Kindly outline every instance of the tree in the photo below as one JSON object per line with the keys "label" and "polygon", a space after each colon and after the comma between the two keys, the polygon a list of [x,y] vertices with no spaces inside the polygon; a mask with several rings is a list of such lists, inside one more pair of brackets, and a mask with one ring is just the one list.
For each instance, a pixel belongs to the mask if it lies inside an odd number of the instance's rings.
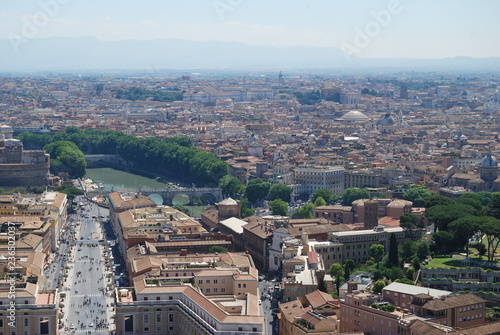
{"label": "tree", "polygon": [[327,288],[326,284],[324,280],[324,276],[325,276],[323,272],[321,272],[317,275],[318,283],[317,289],[320,291],[328,293],[327,292]]}
{"label": "tree", "polygon": [[378,264],[382,259],[385,253],[385,249],[383,245],[379,244],[372,244],[370,247],[369,252],[370,256],[374,259],[378,266]]}
{"label": "tree", "polygon": [[293,191],[292,187],[289,186],[282,183],[278,183],[273,185],[270,189],[269,194],[271,200],[280,199],[285,202],[290,202],[291,195]]}
{"label": "tree", "polygon": [[242,198],[240,204],[240,212],[241,218],[245,218],[251,216],[252,216],[255,214],[255,210],[251,208],[248,207],[248,199],[244,198]]}
{"label": "tree", "polygon": [[280,199],[277,199],[269,201],[269,204],[272,210],[272,215],[276,215],[287,216],[288,214],[287,209],[288,211],[288,207],[287,203]]}
{"label": "tree", "polygon": [[[86,168],[87,164],[84,155],[73,142],[67,141],[57,141],[46,145],[44,148],[45,151],[50,154],[51,158],[51,162],[54,161],[54,166],[53,171],[56,175],[59,172],[66,172],[79,178],[83,177],[86,172]],[[55,166],[59,171],[54,171]]]}
{"label": "tree", "polygon": [[262,200],[268,195],[270,188],[270,183],[266,182],[259,178],[257,178],[249,181],[246,187],[245,194],[248,199],[249,202],[254,203],[258,201]]}
{"label": "tree", "polygon": [[331,277],[337,278],[338,277],[343,275],[343,268],[341,264],[339,263],[334,263],[330,268],[329,272]]}
{"label": "tree", "polygon": [[489,203],[487,211],[488,216],[491,216],[497,219],[500,219],[500,193],[494,193]]}
{"label": "tree", "polygon": [[481,197],[474,193],[468,193],[460,196],[457,200],[457,202],[463,204],[468,205],[474,208],[478,211],[482,209],[483,206]]}
{"label": "tree", "polygon": [[381,293],[383,288],[386,286],[385,282],[382,280],[378,280],[373,284],[372,291],[375,293]]}
{"label": "tree", "polygon": [[209,248],[209,252],[212,253],[228,253],[228,249],[224,247],[215,245]]}
{"label": "tree", "polygon": [[329,204],[333,203],[334,199],[334,196],[331,191],[325,188],[321,188],[323,189],[319,189],[312,194],[312,202],[314,203],[318,197],[324,198],[323,199],[327,202],[325,203]]}
{"label": "tree", "polygon": [[173,206],[173,208],[178,210],[190,216],[191,214],[189,208],[185,206],[181,205],[175,205],[177,206]]}
{"label": "tree", "polygon": [[305,203],[296,210],[297,215],[301,218],[313,218],[313,214],[314,204],[310,203]]}
{"label": "tree", "polygon": [[438,250],[441,250],[446,252],[449,251],[454,250],[458,247],[455,238],[454,234],[451,233],[447,231],[438,231],[432,235],[433,240],[435,245]]}
{"label": "tree", "polygon": [[484,233],[486,237],[487,241],[487,258],[489,262],[493,261],[500,238],[500,220],[490,217],[479,217],[479,223],[480,231]]}
{"label": "tree", "polygon": [[400,227],[404,229],[412,238],[414,235],[414,231],[421,227],[421,219],[415,215],[414,215],[410,213],[405,213],[399,217],[400,221]]}
{"label": "tree", "polygon": [[423,261],[426,257],[430,255],[430,248],[427,242],[423,241],[422,241],[417,244],[416,253],[416,255],[420,261]]}
{"label": "tree", "polygon": [[481,192],[477,192],[476,194],[481,200],[482,205],[484,206],[488,206],[491,200],[494,193],[493,193],[486,191],[479,191]]}
{"label": "tree", "polygon": [[388,260],[390,265],[393,266],[397,266],[399,262],[398,251],[398,247],[396,235],[393,233],[390,234],[389,249],[389,253]]}
{"label": "tree", "polygon": [[478,242],[472,245],[471,246],[471,247],[476,248],[481,260],[481,257],[485,255],[487,250],[486,251],[486,247],[482,242]]}
{"label": "tree", "polygon": [[83,195],[84,193],[83,191],[73,186],[69,185],[64,185],[57,188],[58,192],[60,192],[66,194],[69,200],[72,201],[73,201],[74,198],[79,195]]}
{"label": "tree", "polygon": [[239,193],[243,186],[238,178],[228,174],[221,178],[219,182],[219,185],[223,194],[226,196],[233,197]]}
{"label": "tree", "polygon": [[346,280],[350,280],[349,279],[351,271],[352,269],[353,271],[356,267],[356,263],[351,259],[346,259],[344,262],[343,266],[344,268],[344,273]]}
{"label": "tree", "polygon": [[413,241],[404,241],[402,245],[401,246],[401,255],[403,262],[405,262],[412,258],[415,255],[416,251],[416,243]]}
{"label": "tree", "polygon": [[454,203],[454,200],[445,196],[437,195],[433,193],[433,194],[426,197],[422,199],[422,206],[426,208],[429,208],[433,206],[440,205],[450,205]]}
{"label": "tree", "polygon": [[317,197],[314,203],[314,205],[315,207],[324,206],[326,205],[326,201],[321,197]]}
{"label": "tree", "polygon": [[346,188],[342,194],[342,205],[345,206],[351,206],[353,201],[360,199],[369,199],[370,195],[368,191],[364,188],[360,189],[356,188]]}
{"label": "tree", "polygon": [[423,202],[423,199],[434,194],[433,192],[429,190],[425,187],[421,185],[417,185],[407,190],[403,193],[403,199],[413,202],[413,206],[417,207],[422,206]]}
{"label": "tree", "polygon": [[466,245],[466,252],[469,256],[469,246],[468,242],[471,236],[476,233],[479,229],[480,223],[480,219],[474,216],[467,216],[458,219],[450,223],[448,226],[449,231],[454,232],[457,239],[461,244],[461,246]]}
{"label": "tree", "polygon": [[438,205],[431,207],[426,210],[426,215],[429,221],[435,223],[435,232],[437,229],[446,231],[448,224],[462,217],[473,215],[477,215],[477,210],[472,207],[468,205],[461,205],[459,206],[451,204],[453,205]]}
{"label": "tree", "polygon": [[339,276],[337,277],[335,277],[335,281],[336,289],[337,296],[339,296],[339,292],[341,284],[345,279],[343,277]]}

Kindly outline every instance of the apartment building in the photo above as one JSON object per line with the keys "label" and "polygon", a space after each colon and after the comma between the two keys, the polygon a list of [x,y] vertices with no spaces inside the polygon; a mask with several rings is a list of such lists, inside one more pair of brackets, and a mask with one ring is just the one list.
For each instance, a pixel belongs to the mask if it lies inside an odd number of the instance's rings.
{"label": "apartment building", "polygon": [[[8,261],[6,258],[0,260],[0,279],[0,320],[0,334],[46,335],[59,334],[58,325],[58,321],[59,309],[57,305],[59,298],[59,294],[58,290],[48,291],[41,291],[38,283],[31,278],[41,278],[43,273],[44,257],[44,253],[34,252],[29,252],[22,256],[21,253],[16,253],[16,269],[13,271],[18,275],[14,276],[11,271],[7,269]],[[15,302],[15,322],[13,326],[9,324],[12,320],[8,317],[12,314],[9,309],[11,302]],[[15,297],[11,300],[11,284],[9,278],[15,278]]]}
{"label": "apartment building", "polygon": [[452,294],[452,292],[443,290],[430,289],[425,287],[411,285],[400,283],[394,282],[383,288],[382,293],[383,298],[390,302],[392,304],[399,307],[408,309],[413,301],[415,296],[418,294],[422,294],[424,293],[436,299],[448,296]]}
{"label": "apartment building", "polygon": [[334,194],[341,194],[344,189],[344,173],[345,171],[343,167],[298,167],[294,169],[295,186],[294,193],[300,194],[302,198],[307,199],[312,194],[319,189],[325,188]]}
{"label": "apartment building", "polygon": [[367,171],[355,170],[346,170],[344,173],[344,188],[363,188],[365,187],[376,188],[380,187],[381,181],[381,173],[375,173]]}
{"label": "apartment building", "polygon": [[369,251],[371,244],[382,244],[388,251],[390,235],[395,233],[399,246],[404,240],[409,239],[401,227],[391,228],[375,227],[374,229],[366,230],[357,230],[338,232],[331,232],[329,241],[310,241],[309,244],[320,256],[324,262],[325,268],[329,269],[333,263],[342,263],[347,259],[352,259],[357,263],[364,263],[370,259]]}
{"label": "apartment building", "polygon": [[369,218],[373,217],[369,211],[371,209],[370,204],[376,206],[376,211],[375,215],[378,217],[382,217],[386,216],[398,218],[402,215],[406,213],[411,213],[412,206],[412,202],[406,200],[400,199],[359,199],[352,202],[352,209],[354,213],[356,222],[365,222],[367,217]]}
{"label": "apartment building", "polygon": [[42,240],[42,248],[44,252],[55,252],[58,247],[61,229],[67,218],[67,198],[66,194],[57,192],[45,192],[39,195],[6,195],[0,196],[0,222],[2,232],[7,232],[7,226],[16,226],[16,231],[20,232],[20,238],[31,234],[40,236]]}
{"label": "apartment building", "polygon": [[351,224],[355,223],[354,218],[354,213],[351,206],[319,206],[315,208],[314,207],[313,212],[314,218],[323,218],[327,219],[329,223],[336,224]]}
{"label": "apartment building", "polygon": [[357,291],[352,291],[346,295],[344,300],[340,302],[341,307],[340,312],[341,317],[340,328],[343,332],[355,331],[374,332],[390,335],[401,334],[412,334],[406,330],[417,320],[426,321],[445,326],[463,328],[480,325],[485,322],[485,305],[486,301],[472,294],[436,298],[426,293],[415,294],[408,308],[403,308],[392,305],[384,296],[371,293],[361,293]]}
{"label": "apartment building", "polygon": [[339,325],[339,320],[338,316],[340,309],[337,299],[332,298],[329,294],[320,291],[316,291],[305,295],[300,299],[283,303],[279,305],[279,329],[281,335],[290,335],[294,334],[305,335],[315,335],[333,333],[338,333]]}

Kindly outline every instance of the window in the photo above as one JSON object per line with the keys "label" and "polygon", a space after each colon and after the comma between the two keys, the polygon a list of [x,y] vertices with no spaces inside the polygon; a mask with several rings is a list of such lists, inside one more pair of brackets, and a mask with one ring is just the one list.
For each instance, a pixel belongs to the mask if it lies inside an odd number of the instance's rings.
{"label": "window", "polygon": [[156,316],[156,321],[157,323],[161,323],[162,321],[162,317],[161,313],[157,313]]}
{"label": "window", "polygon": [[163,332],[162,331],[162,327],[161,326],[157,326],[156,328],[156,332],[159,333]]}
{"label": "window", "polygon": [[203,284],[203,280],[198,280],[198,284]]}
{"label": "window", "polygon": [[148,299],[148,297],[144,297],[144,301],[147,301]]}
{"label": "window", "polygon": [[157,298],[156,296],[156,300],[160,300],[160,299],[159,295]]}
{"label": "window", "polygon": [[257,328],[255,326],[253,329],[253,332],[257,332]]}
{"label": "window", "polygon": [[49,319],[46,317],[40,319],[40,334],[47,335],[49,334]]}
{"label": "window", "polygon": [[29,318],[24,318],[24,324],[23,322],[24,326],[24,327],[28,327],[29,325]]}
{"label": "window", "polygon": [[134,330],[133,315],[127,315],[129,316],[125,316],[124,320],[125,324],[125,332],[133,332]]}
{"label": "window", "polygon": [[238,331],[241,332],[243,331],[243,328],[242,327],[238,327]]}
{"label": "window", "polygon": [[172,327],[171,325],[169,328],[169,331],[173,331],[174,329],[173,325]]}
{"label": "window", "polygon": [[210,288],[207,288],[205,289],[206,293],[210,293]]}
{"label": "window", "polygon": [[144,332],[149,332],[149,327],[144,327]]}
{"label": "window", "polygon": [[246,283],[244,283],[243,286],[243,288],[246,288]]}
{"label": "window", "polygon": [[221,288],[221,293],[225,293],[225,288],[223,288],[225,287]]}
{"label": "window", "polygon": [[218,284],[218,280],[216,279],[214,279],[213,282],[214,284]]}
{"label": "window", "polygon": [[239,283],[238,286],[238,288],[241,288],[241,283]]}
{"label": "window", "polygon": [[218,293],[218,288],[213,288],[213,293]]}
{"label": "window", "polygon": [[169,322],[174,322],[174,314],[169,314]]}
{"label": "window", "polygon": [[149,323],[149,316],[148,314],[144,314],[143,317],[143,322],[145,323]]}

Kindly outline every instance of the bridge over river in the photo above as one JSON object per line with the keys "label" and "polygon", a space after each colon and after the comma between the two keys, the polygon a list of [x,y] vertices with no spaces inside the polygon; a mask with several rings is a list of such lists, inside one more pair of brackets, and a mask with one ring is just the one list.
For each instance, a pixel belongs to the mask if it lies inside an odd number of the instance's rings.
{"label": "bridge over river", "polygon": [[[157,194],[161,196],[165,205],[172,205],[173,198],[177,195],[186,195],[189,199],[189,205],[196,205],[198,200],[202,198],[207,199],[212,204],[222,200],[222,192],[220,188],[198,188],[194,187],[190,188],[172,187],[166,186],[168,187],[156,189],[139,187],[139,189],[129,190],[139,192],[144,195],[148,196],[153,194]],[[99,195],[103,196],[107,196],[114,191],[112,190],[99,190],[93,190],[86,193],[88,198],[92,198]]]}

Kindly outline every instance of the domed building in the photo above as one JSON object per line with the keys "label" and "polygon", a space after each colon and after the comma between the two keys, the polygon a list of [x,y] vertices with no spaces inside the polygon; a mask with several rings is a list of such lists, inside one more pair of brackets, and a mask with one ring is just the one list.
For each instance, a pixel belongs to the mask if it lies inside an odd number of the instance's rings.
{"label": "domed building", "polygon": [[362,122],[366,122],[370,120],[368,116],[367,116],[363,113],[359,111],[354,110],[348,112],[341,117],[340,116],[339,121],[344,122],[355,122],[353,123]]}
{"label": "domed building", "polygon": [[498,179],[498,163],[496,157],[492,155],[490,150],[487,155],[482,160],[479,168],[481,179],[485,184],[484,186],[484,190],[492,192],[497,192],[499,188],[496,184],[497,184],[496,180]]}
{"label": "domed building", "polygon": [[461,133],[459,133],[453,137],[454,144],[456,149],[460,149],[465,145],[468,143],[468,139],[467,136],[466,136]]}
{"label": "domed building", "polygon": [[392,134],[397,128],[397,123],[395,119],[390,112],[389,112],[384,115],[384,117],[380,120],[379,125],[379,129],[382,134]]}

